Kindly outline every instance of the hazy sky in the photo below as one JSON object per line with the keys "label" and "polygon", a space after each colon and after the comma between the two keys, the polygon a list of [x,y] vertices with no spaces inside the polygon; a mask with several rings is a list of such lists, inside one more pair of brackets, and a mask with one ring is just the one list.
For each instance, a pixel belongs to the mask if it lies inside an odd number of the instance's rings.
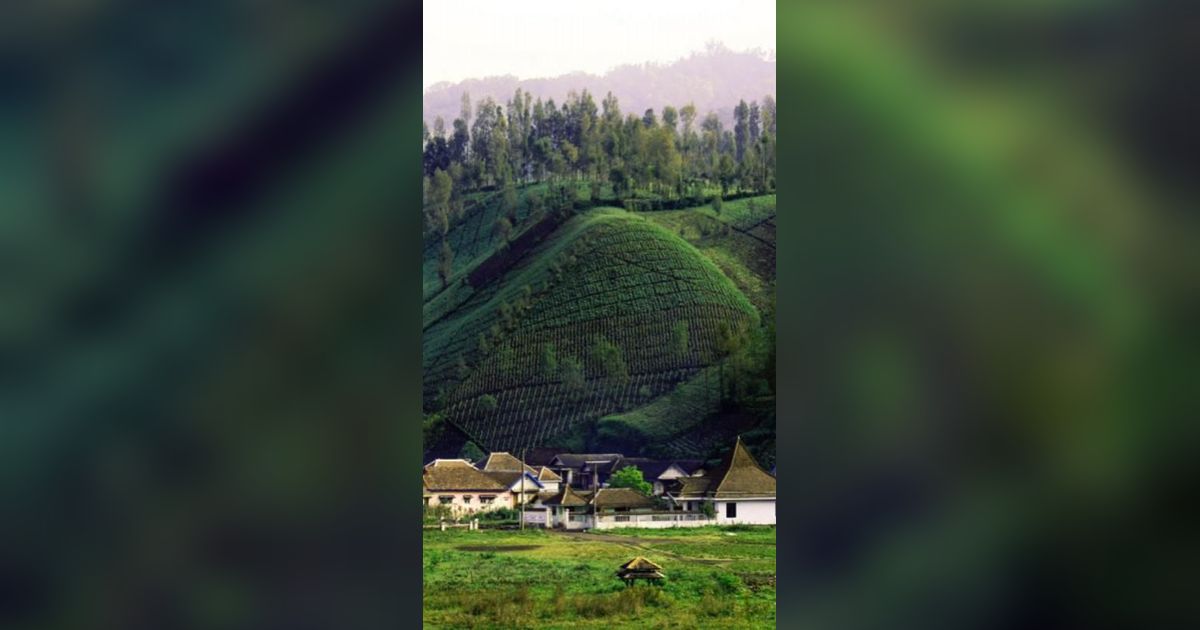
{"label": "hazy sky", "polygon": [[775,49],[775,0],[692,0],[685,2],[645,0],[520,0],[425,0],[423,7],[423,84],[425,88],[439,82],[511,74],[523,79],[555,76],[578,70],[600,75],[614,66],[629,63],[670,62],[704,48],[706,41],[717,40],[736,51],[757,47],[769,52]]}

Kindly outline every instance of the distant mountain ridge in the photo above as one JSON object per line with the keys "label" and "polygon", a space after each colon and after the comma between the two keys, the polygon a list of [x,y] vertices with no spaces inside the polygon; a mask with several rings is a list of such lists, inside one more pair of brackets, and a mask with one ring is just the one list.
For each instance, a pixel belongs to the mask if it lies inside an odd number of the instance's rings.
{"label": "distant mountain ridge", "polygon": [[431,86],[423,97],[423,117],[431,127],[436,117],[441,115],[447,128],[460,113],[462,92],[469,92],[473,105],[488,95],[502,104],[512,97],[518,87],[543,100],[552,99],[561,106],[570,90],[591,92],[598,104],[610,90],[617,97],[623,114],[633,113],[639,116],[650,107],[660,114],[663,106],[670,104],[678,108],[689,102],[695,103],[700,119],[709,111],[716,112],[727,128],[732,124],[734,107],[740,99],[761,101],[763,95],[776,95],[776,64],[773,55],[766,58],[760,51],[735,52],[721,45],[713,45],[703,52],[698,52],[669,64],[622,65],[600,76],[579,72],[571,73],[552,78],[522,79],[510,75],[506,76],[470,79],[455,83],[442,82]]}

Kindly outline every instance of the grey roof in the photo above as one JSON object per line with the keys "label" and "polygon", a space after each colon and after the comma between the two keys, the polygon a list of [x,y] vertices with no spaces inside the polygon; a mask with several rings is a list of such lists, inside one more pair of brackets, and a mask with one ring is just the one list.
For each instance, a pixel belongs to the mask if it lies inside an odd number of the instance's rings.
{"label": "grey roof", "polygon": [[630,466],[636,466],[642,473],[645,480],[652,481],[656,479],[673,465],[673,461],[656,460],[645,458],[622,458],[615,463],[612,470],[614,472]]}
{"label": "grey roof", "polygon": [[583,454],[561,453],[554,457],[559,466],[563,467],[581,469],[590,462],[603,462],[610,465],[623,458],[623,455],[618,453],[596,454]]}

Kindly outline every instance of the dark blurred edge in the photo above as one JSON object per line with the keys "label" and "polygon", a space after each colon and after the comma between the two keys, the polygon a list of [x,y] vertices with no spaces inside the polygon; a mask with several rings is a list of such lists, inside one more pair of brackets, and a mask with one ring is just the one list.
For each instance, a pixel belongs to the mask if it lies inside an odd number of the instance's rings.
{"label": "dark blurred edge", "polygon": [[[25,479],[5,479],[18,495],[4,500],[0,547],[0,627],[112,627],[379,628],[416,627],[420,622],[420,536],[415,467],[420,457],[420,267],[420,190],[417,125],[420,114],[421,7],[415,1],[381,6],[336,53],[304,70],[300,81],[180,160],[137,238],[106,278],[64,305],[63,353],[98,340],[115,341],[133,325],[133,315],[163,287],[188,292],[187,280],[260,265],[233,244],[241,232],[254,239],[277,227],[283,240],[290,226],[320,224],[329,236],[296,241],[316,255],[326,256],[333,238],[361,238],[357,246],[341,243],[330,260],[281,259],[304,270],[327,269],[336,291],[312,278],[312,289],[344,303],[323,303],[321,294],[298,297],[295,290],[310,279],[281,276],[282,303],[265,294],[246,296],[230,307],[189,314],[223,337],[199,341],[195,369],[175,367],[138,399],[138,383],[118,382],[92,399],[94,406],[70,421],[79,433],[61,438]],[[320,163],[387,160],[393,175],[377,189],[347,196],[384,205],[385,212],[352,212],[333,202],[301,220],[285,203],[289,189],[301,190]],[[395,108],[398,93],[411,117],[407,138],[382,155],[343,155]],[[54,357],[43,357],[43,375],[55,378]],[[167,351],[150,348],[146,361]]]}
{"label": "dark blurred edge", "polygon": [[[938,33],[958,38],[963,57],[938,59],[959,69],[976,64],[980,72],[1058,70],[1088,56],[1089,43],[1109,54],[1085,79],[1101,79],[1128,93],[1127,109],[1100,124],[1105,140],[1118,148],[1128,176],[1156,190],[1158,207],[1124,209],[1160,230],[1149,248],[1159,258],[1141,278],[1158,324],[1135,358],[1103,355],[1113,339],[1093,332],[1097,360],[1120,376],[1115,387],[1036,380],[1057,373],[1060,349],[1044,345],[1055,334],[1027,314],[1042,305],[992,303],[997,337],[1011,364],[971,347],[943,348],[956,334],[933,321],[913,322],[910,312],[948,306],[922,303],[929,296],[897,293],[905,269],[889,264],[896,253],[924,262],[919,246],[890,230],[923,200],[935,205],[955,181],[912,181],[913,193],[886,207],[859,205],[865,190],[900,187],[887,173],[869,170],[875,156],[862,155],[859,168],[845,169],[859,130],[896,123],[871,120],[843,128],[820,117],[829,112],[811,106],[815,59],[797,57],[795,25],[810,19],[824,3],[779,3],[780,195],[778,285],[779,456],[778,627],[892,628],[990,627],[1007,628],[1194,627],[1200,616],[1195,600],[1198,510],[1182,488],[1197,488],[1196,392],[1196,156],[1197,48],[1195,3],[1166,1],[1100,3],[1092,18],[1109,29],[1087,40],[1074,31],[1088,29],[1088,3],[1029,3],[1010,12],[1027,19],[1004,21],[1006,3],[913,3],[912,23],[930,17],[950,24],[979,8],[971,29]],[[858,404],[839,370],[865,323],[876,322],[899,346],[963,361],[931,376],[959,431],[934,437],[963,452],[921,451],[925,417],[908,426],[915,448],[904,444],[906,426],[877,436],[846,411]],[[1115,485],[1070,493],[1050,473],[1091,439],[1116,441],[1112,450],[1146,458],[1142,466]],[[1033,392],[1061,405],[1045,414],[1071,428],[1061,444],[1011,443],[996,438],[1037,432],[1046,418],[1011,414],[1031,401],[1005,399]],[[936,522],[950,502],[936,492],[952,487],[970,499],[997,499],[995,518],[972,527]],[[888,446],[913,457],[908,470],[883,460],[854,461],[829,436]],[[955,287],[939,269],[928,277],[935,298],[969,301],[980,287]],[[1006,537],[976,557],[963,556],[951,536],[987,541],[989,525]],[[924,227],[970,250],[980,239],[949,221]],[[901,6],[879,7],[879,24],[909,12]],[[1028,172],[1013,185],[1041,185],[1038,172]],[[935,488],[914,487],[904,478],[909,471]],[[866,243],[895,249],[879,253],[852,250]],[[1093,465],[1119,471],[1121,462],[1112,456]],[[1026,96],[1017,80],[998,94]],[[924,581],[944,563],[958,571]],[[833,160],[821,151],[830,143],[842,150]],[[1129,403],[1102,420],[1094,407],[1110,410]],[[890,65],[886,59],[873,58],[882,76]],[[1159,461],[1145,443],[1164,445]],[[930,548],[902,546],[919,536]],[[1078,23],[1057,19],[1059,14],[1084,16]],[[868,43],[863,59],[883,50]],[[1064,251],[1087,236],[1063,241]],[[988,376],[971,382],[965,371]],[[857,467],[862,479],[842,474]]]}

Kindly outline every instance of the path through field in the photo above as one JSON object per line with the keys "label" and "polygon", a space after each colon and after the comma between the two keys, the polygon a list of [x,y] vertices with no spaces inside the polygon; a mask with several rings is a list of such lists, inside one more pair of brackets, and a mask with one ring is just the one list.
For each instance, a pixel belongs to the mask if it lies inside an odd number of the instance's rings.
{"label": "path through field", "polygon": [[635,537],[587,532],[547,530],[553,534],[563,537],[596,542],[606,542],[644,553],[651,550],[657,553],[702,564],[720,566],[728,564],[734,559],[704,558],[686,555],[652,546],[658,544],[667,544],[679,542],[678,538],[655,538]]}

